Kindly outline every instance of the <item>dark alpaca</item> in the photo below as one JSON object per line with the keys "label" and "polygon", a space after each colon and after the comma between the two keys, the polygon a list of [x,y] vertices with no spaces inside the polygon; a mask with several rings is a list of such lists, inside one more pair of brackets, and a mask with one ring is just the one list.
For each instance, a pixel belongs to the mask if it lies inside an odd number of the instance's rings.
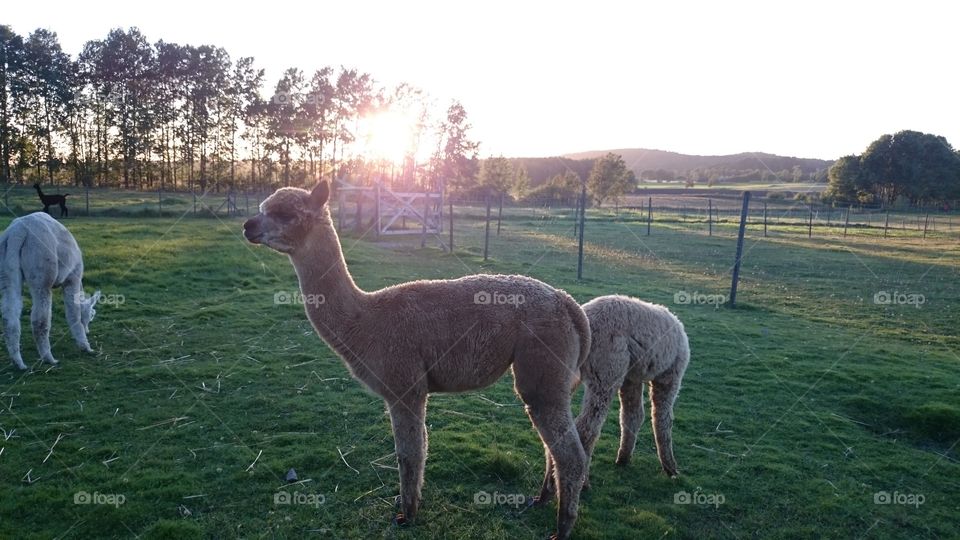
{"label": "dark alpaca", "polygon": [[60,217],[68,216],[68,209],[66,205],[66,198],[70,194],[56,195],[45,195],[42,191],[39,184],[34,184],[34,186],[37,191],[41,201],[44,206],[43,211],[49,213],[49,207],[53,205],[59,205],[60,209]]}

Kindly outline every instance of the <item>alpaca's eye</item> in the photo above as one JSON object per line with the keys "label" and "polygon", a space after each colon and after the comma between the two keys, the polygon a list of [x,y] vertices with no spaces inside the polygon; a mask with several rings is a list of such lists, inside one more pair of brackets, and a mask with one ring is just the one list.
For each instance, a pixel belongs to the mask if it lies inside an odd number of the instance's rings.
{"label": "alpaca's eye", "polygon": [[295,215],[290,213],[279,213],[272,216],[277,220],[281,222],[290,222],[295,219]]}

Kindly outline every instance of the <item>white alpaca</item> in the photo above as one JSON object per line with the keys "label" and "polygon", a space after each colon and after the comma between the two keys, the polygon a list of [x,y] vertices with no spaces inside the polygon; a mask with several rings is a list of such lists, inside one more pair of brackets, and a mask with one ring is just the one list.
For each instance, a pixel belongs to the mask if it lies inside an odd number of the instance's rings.
{"label": "white alpaca", "polygon": [[86,352],[93,352],[86,336],[95,314],[95,306],[100,297],[100,290],[90,297],[85,297],[82,286],[83,264],[81,252],[74,238],[66,228],[46,213],[38,212],[15,219],[0,236],[0,289],[2,293],[2,313],[7,350],[15,366],[20,369],[26,369],[20,351],[20,316],[22,309],[22,288],[24,280],[29,288],[33,304],[31,314],[33,335],[42,361],[52,364],[58,363],[52,354],[49,339],[52,309],[52,287],[63,287],[67,320],[72,335],[80,349]]}

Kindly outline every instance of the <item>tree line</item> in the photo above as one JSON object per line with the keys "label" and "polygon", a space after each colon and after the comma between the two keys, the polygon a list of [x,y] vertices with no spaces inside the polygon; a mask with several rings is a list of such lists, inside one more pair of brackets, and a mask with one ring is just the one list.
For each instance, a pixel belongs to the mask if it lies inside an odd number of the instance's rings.
{"label": "tree line", "polygon": [[901,206],[948,205],[960,199],[960,152],[954,150],[945,137],[914,131],[901,131],[891,135],[887,133],[876,140],[861,154],[841,157],[829,170],[829,185],[824,197],[829,201],[846,204],[872,204]]}
{"label": "tree line", "polygon": [[[390,89],[379,86],[372,75],[352,68],[323,67],[308,74],[296,67],[285,70],[268,98],[264,97],[265,73],[250,56],[232,59],[225,49],[211,45],[192,46],[160,41],[151,44],[137,28],[111,30],[104,39],[88,41],[75,59],[63,51],[55,33],[41,28],[24,38],[7,26],[0,26],[0,182],[65,184],[136,189],[207,189],[226,187],[268,189],[280,186],[313,184],[318,178],[351,175],[362,178],[388,171],[387,163],[357,151],[360,120],[392,108],[409,109],[417,119],[410,135],[410,147],[399,171],[392,165],[389,170],[399,183],[434,188],[445,179],[458,186],[476,180],[478,143],[470,141],[466,110],[454,100],[442,118],[434,118],[429,97],[422,91],[405,84]],[[428,139],[435,142],[429,158],[418,164],[415,157]]]}

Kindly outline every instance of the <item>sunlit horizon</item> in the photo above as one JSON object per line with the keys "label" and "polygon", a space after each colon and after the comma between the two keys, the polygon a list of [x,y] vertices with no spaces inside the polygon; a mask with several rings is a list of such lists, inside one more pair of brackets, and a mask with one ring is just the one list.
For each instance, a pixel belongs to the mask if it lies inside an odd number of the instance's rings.
{"label": "sunlit horizon", "polygon": [[[954,105],[960,81],[953,73],[949,53],[960,49],[960,39],[952,28],[958,8],[929,2],[902,5],[863,3],[836,5],[825,3],[772,4],[752,2],[641,6],[601,2],[589,8],[573,3],[523,4],[496,2],[470,7],[436,2],[419,3],[416,7],[372,1],[329,6],[290,3],[254,14],[223,10],[218,6],[173,1],[146,14],[138,5],[117,2],[61,3],[41,11],[23,4],[6,7],[3,22],[24,36],[41,26],[57,33],[65,51],[75,58],[86,41],[104,38],[112,27],[138,27],[148,40],[221,46],[234,58],[250,56],[267,72],[263,92],[269,95],[284,69],[295,66],[307,73],[324,66],[347,66],[371,74],[384,88],[409,83],[430,95],[438,116],[453,99],[467,109],[472,138],[480,142],[480,156],[542,157],[597,150],[643,148],[707,155],[759,152],[829,160],[860,151],[880,135],[908,129],[943,135],[954,145],[960,145],[960,110]],[[377,129],[390,133],[366,134],[370,151],[394,161],[401,149],[396,118]]]}

